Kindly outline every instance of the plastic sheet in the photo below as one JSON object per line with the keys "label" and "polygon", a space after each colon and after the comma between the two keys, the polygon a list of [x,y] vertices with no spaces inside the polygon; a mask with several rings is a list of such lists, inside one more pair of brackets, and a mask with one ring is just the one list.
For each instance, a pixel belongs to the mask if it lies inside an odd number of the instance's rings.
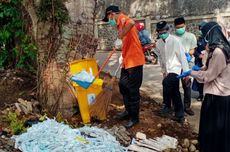
{"label": "plastic sheet", "polygon": [[94,79],[93,72],[92,74],[92,70],[90,67],[90,73],[89,73],[84,69],[80,72],[76,74],[73,75],[71,79],[80,81],[85,82],[92,82]]}

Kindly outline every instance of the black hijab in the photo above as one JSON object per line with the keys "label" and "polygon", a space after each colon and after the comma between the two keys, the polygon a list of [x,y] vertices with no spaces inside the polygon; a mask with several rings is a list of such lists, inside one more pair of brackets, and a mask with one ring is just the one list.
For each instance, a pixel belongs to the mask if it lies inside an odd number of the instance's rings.
{"label": "black hijab", "polygon": [[207,65],[208,68],[209,60],[211,59],[213,52],[216,48],[220,48],[223,52],[225,56],[227,64],[230,63],[230,44],[227,40],[227,39],[223,33],[222,30],[221,26],[216,22],[210,22],[208,23],[202,27],[201,31],[204,36],[205,40],[207,40],[208,46],[210,51],[209,52],[209,53],[206,65]]}

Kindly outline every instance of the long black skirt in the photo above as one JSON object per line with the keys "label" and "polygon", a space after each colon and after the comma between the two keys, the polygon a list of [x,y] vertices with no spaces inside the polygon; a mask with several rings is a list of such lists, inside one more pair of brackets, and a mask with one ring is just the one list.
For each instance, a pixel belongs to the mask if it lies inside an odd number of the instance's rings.
{"label": "long black skirt", "polygon": [[200,144],[201,152],[230,152],[230,96],[219,96],[207,94],[204,99],[201,109],[200,125],[199,130],[199,139],[198,139]]}

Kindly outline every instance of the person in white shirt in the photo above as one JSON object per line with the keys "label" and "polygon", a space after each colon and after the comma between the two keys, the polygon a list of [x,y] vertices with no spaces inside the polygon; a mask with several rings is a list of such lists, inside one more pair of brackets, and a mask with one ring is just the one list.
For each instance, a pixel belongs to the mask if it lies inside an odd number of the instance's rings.
{"label": "person in white shirt", "polygon": [[[162,116],[167,116],[172,112],[171,107],[171,100],[173,103],[175,112],[175,116],[171,118],[174,119],[172,120],[182,123],[184,120],[184,109],[182,101],[180,92],[179,91],[179,79],[176,77],[181,74],[181,69],[183,69],[183,71],[188,71],[189,68],[184,51],[184,49],[180,41],[177,37],[170,34],[169,33],[169,27],[166,21],[162,21],[157,23],[156,28],[158,35],[160,39],[157,41],[156,46],[156,52],[159,57],[159,60],[163,75],[163,102],[164,106],[160,113],[161,113]],[[188,77],[183,78],[188,80]]]}

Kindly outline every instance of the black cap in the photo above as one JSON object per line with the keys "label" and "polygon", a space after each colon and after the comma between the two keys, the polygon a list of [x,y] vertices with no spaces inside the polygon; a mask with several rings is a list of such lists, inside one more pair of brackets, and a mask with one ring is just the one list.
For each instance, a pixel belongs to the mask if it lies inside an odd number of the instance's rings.
{"label": "black cap", "polygon": [[161,21],[157,23],[156,26],[156,31],[167,30],[169,29],[168,23],[165,21]]}
{"label": "black cap", "polygon": [[174,25],[185,24],[185,20],[184,17],[179,17],[174,20]]}
{"label": "black cap", "polygon": [[107,15],[113,12],[117,13],[120,12],[119,7],[117,6],[112,5],[108,7],[107,7],[105,12],[105,16],[102,21],[107,22],[109,21],[107,16],[109,16]]}

